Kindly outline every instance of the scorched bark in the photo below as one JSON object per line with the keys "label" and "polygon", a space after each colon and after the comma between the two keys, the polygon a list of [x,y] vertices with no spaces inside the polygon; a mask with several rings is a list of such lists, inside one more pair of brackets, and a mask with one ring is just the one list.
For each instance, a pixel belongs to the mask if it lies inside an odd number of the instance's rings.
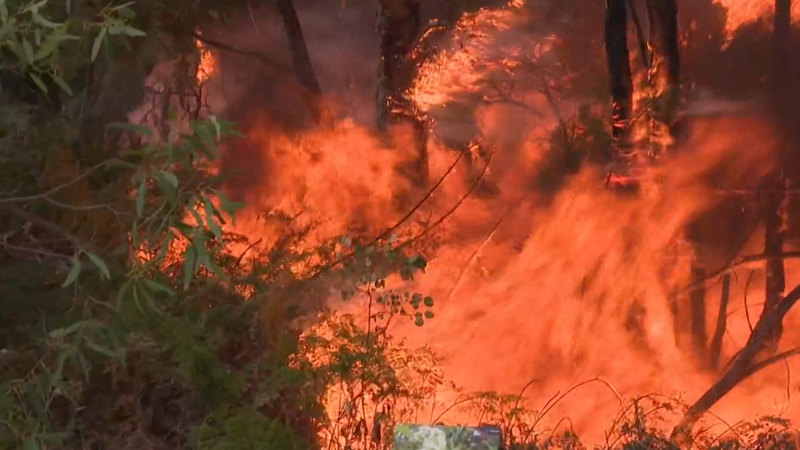
{"label": "scorched bark", "polygon": [[647,0],[648,17],[650,25],[650,47],[651,51],[649,80],[652,88],[656,89],[659,113],[656,118],[668,127],[669,133],[674,133],[674,119],[680,98],[680,54],[678,36],[677,4],[676,0]]}
{"label": "scorched bark", "polygon": [[605,47],[609,74],[612,99],[612,135],[616,148],[618,158],[622,157],[621,153],[628,145],[628,127],[631,116],[633,90],[629,51],[627,41],[627,8],[625,0],[607,0],[605,24]]}
{"label": "scorched bark", "polygon": [[279,12],[282,18],[287,37],[293,65],[296,77],[301,84],[312,93],[318,95],[322,92],[313,68],[302,30],[302,28],[292,0],[275,0]]}

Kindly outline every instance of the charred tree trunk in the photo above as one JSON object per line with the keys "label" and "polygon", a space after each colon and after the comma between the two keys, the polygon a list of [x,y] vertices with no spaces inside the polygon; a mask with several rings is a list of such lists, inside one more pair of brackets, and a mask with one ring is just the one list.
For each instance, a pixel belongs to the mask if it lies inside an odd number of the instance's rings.
{"label": "charred tree trunk", "polygon": [[[695,354],[701,362],[701,364],[707,362],[706,344],[707,340],[706,319],[706,288],[702,286],[693,290],[690,294],[690,317],[691,325],[692,344]],[[702,282],[706,277],[706,271],[694,260],[691,268],[693,282]]]}
{"label": "charred tree trunk", "polygon": [[605,24],[605,45],[612,100],[612,122],[611,126],[615,149],[616,158],[619,162],[628,163],[630,143],[629,125],[632,112],[632,105],[633,87],[629,52],[627,40],[627,8],[625,0],[607,0]]}
{"label": "charred tree trunk", "polygon": [[[680,443],[688,443],[692,427],[713,405],[744,380],[758,371],[789,356],[800,353],[800,348],[776,355],[784,318],[800,299],[800,285],[783,297],[785,286],[784,262],[780,256],[783,246],[782,217],[782,206],[785,195],[785,186],[781,173],[776,173],[770,179],[765,193],[762,211],[765,227],[765,254],[773,256],[767,259],[766,270],[767,280],[765,306],[745,346],[736,355],[721,376],[687,411],[672,433],[672,438]],[[787,85],[786,61],[789,55],[788,44],[791,22],[791,0],[776,0],[773,48],[772,98],[779,123],[785,125],[782,119],[789,112],[781,94]],[[780,160],[782,164],[786,154],[782,154]]]}
{"label": "charred tree trunk", "polygon": [[318,96],[321,92],[319,83],[314,71],[304,37],[301,25],[292,0],[275,0],[277,8],[281,16],[288,40],[289,48],[291,55],[294,72],[299,83],[311,93]]}
{"label": "charred tree trunk", "polygon": [[[786,118],[790,113],[791,105],[784,100],[789,97],[782,93],[788,86],[786,63],[789,53],[789,42],[791,23],[791,0],[775,0],[775,17],[773,39],[772,95],[775,112],[783,132],[787,124]],[[765,193],[763,207],[763,217],[765,228],[765,245],[764,254],[769,255],[780,255],[783,250],[783,226],[782,213],[785,196],[785,185],[781,173],[776,173],[771,176]],[[785,273],[783,259],[777,256],[766,260],[766,277],[765,310],[775,308],[785,289]],[[777,351],[778,342],[782,334],[782,324],[778,324],[773,332],[770,352]],[[779,160],[783,166],[785,154],[779,154]],[[786,136],[785,132],[781,135]]]}
{"label": "charred tree trunk", "polygon": [[730,298],[730,284],[731,278],[730,274],[725,274],[722,279],[722,289],[718,314],[715,331],[711,343],[709,365],[714,370],[718,370],[719,366],[722,346],[722,340],[726,330],[727,322],[727,310]]}
{"label": "charred tree trunk", "polygon": [[392,125],[406,124],[411,126],[416,155],[411,178],[423,184],[427,181],[428,162],[427,153],[427,127],[416,111],[413,102],[408,98],[407,91],[413,84],[417,68],[412,55],[416,43],[421,33],[421,5],[419,0],[381,0],[378,22],[378,31],[380,38],[380,62],[378,74],[378,129],[383,130]]}
{"label": "charred tree trunk", "polygon": [[639,47],[639,51],[643,66],[649,71],[650,66],[650,52],[648,48],[647,38],[646,37],[635,5],[634,0],[627,0],[628,8],[635,27]]}
{"label": "charred tree trunk", "polygon": [[674,118],[680,101],[680,54],[678,38],[677,0],[647,0],[648,17],[650,25],[650,35],[649,46],[651,50],[650,64],[648,76],[653,98],[653,113],[651,126],[652,156],[657,157],[664,149],[666,142],[675,132]]}

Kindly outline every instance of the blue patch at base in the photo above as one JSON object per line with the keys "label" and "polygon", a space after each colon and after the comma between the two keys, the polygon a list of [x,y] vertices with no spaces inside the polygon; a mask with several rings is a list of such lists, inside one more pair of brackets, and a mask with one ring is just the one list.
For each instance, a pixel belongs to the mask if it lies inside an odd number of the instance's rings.
{"label": "blue patch at base", "polygon": [[394,433],[393,450],[501,450],[501,433],[499,428],[494,426],[467,427],[453,426],[429,425],[400,424],[395,427]]}

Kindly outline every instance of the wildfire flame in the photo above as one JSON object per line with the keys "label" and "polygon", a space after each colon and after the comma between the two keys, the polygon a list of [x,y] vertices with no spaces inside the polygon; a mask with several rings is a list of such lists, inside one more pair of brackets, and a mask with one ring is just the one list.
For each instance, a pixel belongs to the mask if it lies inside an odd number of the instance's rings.
{"label": "wildfire flame", "polygon": [[[717,3],[725,7],[727,11],[726,33],[729,37],[733,35],[737,29],[742,26],[768,16],[774,13],[775,0],[716,0]],[[792,6],[792,19],[795,21],[800,19],[800,4],[794,2]]]}
{"label": "wildfire flame", "polygon": [[[774,139],[768,125],[756,117],[697,120],[688,140],[642,177],[646,193],[636,198],[622,197],[603,188],[603,175],[588,167],[568,181],[552,199],[531,190],[528,179],[542,165],[547,146],[541,139],[557,120],[551,114],[529,120],[503,106],[482,106],[474,112],[479,134],[508,144],[508,153],[497,157],[492,175],[502,194],[490,200],[468,198],[436,235],[440,245],[429,262],[427,274],[410,286],[438,298],[436,318],[420,329],[409,323],[395,323],[392,333],[415,344],[431,343],[448,358],[444,376],[467,389],[518,393],[530,380],[539,380],[526,394],[537,402],[582,380],[602,376],[624,396],[652,392],[695,398],[713,381],[714,375],[704,369],[685,348],[686,332],[676,329],[672,316],[685,313],[691,251],[681,239],[688,224],[718,200],[718,192],[705,181],[714,173],[723,172],[728,181],[746,183],[768,174],[773,165]],[[335,236],[374,232],[393,224],[400,214],[395,206],[396,194],[412,188],[395,171],[412,156],[400,150],[406,137],[397,134],[395,143],[387,143],[347,117],[331,125],[294,135],[274,128],[266,115],[246,132],[269,170],[260,185],[247,194],[253,207],[235,231],[264,238],[266,247],[275,243],[283,225],[268,214],[277,211],[315,227],[307,242],[309,248]],[[423,66],[409,94],[421,111],[431,112],[465,93],[487,99],[481,88],[494,72],[512,72],[524,60],[547,54],[555,35],[535,43],[534,49],[502,44],[499,36],[521,23],[522,0],[512,0],[504,7],[465,15],[455,27],[453,42]],[[729,418],[751,417],[755,410],[800,418],[792,399],[780,398],[787,387],[782,370],[768,370],[742,386],[715,409],[716,415]],[[604,387],[586,387],[585,392],[555,409],[571,418],[577,430],[599,437],[619,405]],[[740,279],[733,286],[723,359],[731,357],[750,333],[746,317],[759,315],[759,306],[745,304],[746,295],[756,296],[764,290],[762,274],[751,282]],[[771,0],[718,0],[728,8],[728,33],[769,12]],[[462,196],[467,187],[462,179],[450,177],[419,214],[438,215]],[[429,145],[431,173],[443,173],[456,153],[434,138]],[[202,57],[196,78],[200,83],[219,70],[213,55],[198,42]],[[784,341],[800,340],[800,327],[786,326]],[[540,92],[522,93],[535,108],[544,103]],[[719,294],[714,286],[708,292],[708,311],[714,311]],[[359,308],[331,299],[330,304],[351,313]],[[466,421],[475,419],[454,413],[443,420]],[[745,247],[757,254],[761,243],[755,240]],[[786,265],[790,281],[800,267]],[[800,3],[795,2],[793,14],[800,17]],[[437,402],[453,400],[444,392]],[[796,313],[786,321],[797,322]]]}

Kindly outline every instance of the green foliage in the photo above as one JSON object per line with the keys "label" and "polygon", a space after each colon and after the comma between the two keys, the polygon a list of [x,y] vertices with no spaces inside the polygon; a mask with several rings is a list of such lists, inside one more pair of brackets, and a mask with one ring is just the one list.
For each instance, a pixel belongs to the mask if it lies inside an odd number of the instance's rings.
{"label": "green foliage", "polygon": [[[401,319],[421,326],[435,318],[435,298],[404,287],[428,266],[424,256],[407,254],[393,240],[362,243],[347,237],[310,251],[295,250],[307,230],[293,230],[273,248],[255,251],[246,265],[233,247],[250,247],[249,239],[229,232],[242,205],[226,197],[216,171],[224,143],[239,136],[231,122],[195,114],[184,124],[163,116],[148,126],[118,122],[141,101],[143,80],[165,41],[175,43],[166,53],[195,58],[192,31],[204,20],[223,21],[244,2],[166,1],[111,2],[36,0],[0,0],[0,297],[0,365],[0,448],[176,448],[221,449],[390,448],[394,424],[415,419],[441,391],[459,391],[443,378],[439,356],[429,348],[411,348],[391,336],[391,325]],[[521,396],[481,393],[469,395],[466,404],[477,416],[501,425],[509,448],[582,448],[574,433],[543,429],[541,422],[547,411],[528,411]],[[554,163],[567,173],[586,160],[603,159],[592,153],[608,139],[595,114],[584,109],[554,134]],[[767,418],[754,424],[737,426],[735,433],[707,439],[707,448],[776,448],[788,439],[788,424]],[[655,448],[669,444],[639,405],[626,411],[612,429],[617,439],[608,448]],[[309,325],[296,321],[320,311],[308,298],[319,299],[326,292],[342,295],[353,314],[323,313]],[[296,267],[316,265],[327,268],[311,276]]]}

